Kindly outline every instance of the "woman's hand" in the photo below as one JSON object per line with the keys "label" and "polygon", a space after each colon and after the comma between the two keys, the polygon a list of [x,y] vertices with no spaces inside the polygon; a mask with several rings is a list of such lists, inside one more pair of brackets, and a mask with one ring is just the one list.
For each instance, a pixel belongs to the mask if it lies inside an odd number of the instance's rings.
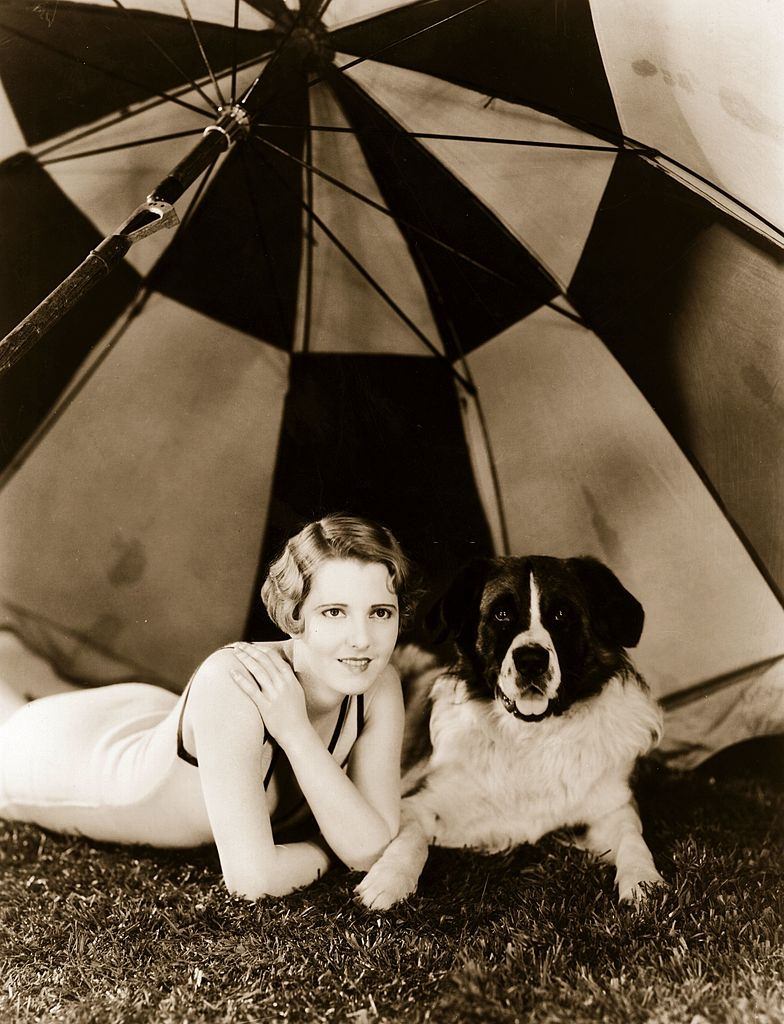
{"label": "woman's hand", "polygon": [[240,643],[233,646],[234,653],[243,668],[231,670],[231,678],[255,704],[268,731],[284,749],[310,728],[304,692],[289,662],[281,650]]}

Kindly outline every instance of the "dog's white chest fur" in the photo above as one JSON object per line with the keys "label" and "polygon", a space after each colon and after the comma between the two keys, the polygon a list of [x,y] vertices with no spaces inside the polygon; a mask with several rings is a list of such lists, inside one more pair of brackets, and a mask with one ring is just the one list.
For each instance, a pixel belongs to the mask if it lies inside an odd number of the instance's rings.
{"label": "dog's white chest fur", "polygon": [[561,716],[534,723],[523,723],[509,716],[495,702],[485,703],[470,699],[462,679],[442,675],[433,687],[430,729],[433,751],[426,765],[417,766],[404,778],[404,793],[417,786],[416,798],[411,803],[426,813],[417,815],[427,826],[431,842],[444,846],[467,846],[494,852],[525,842],[533,843],[552,830],[593,820],[630,800],[629,776],[636,758],[654,746],[661,729],[661,711],[634,678],[615,677],[599,695]]}

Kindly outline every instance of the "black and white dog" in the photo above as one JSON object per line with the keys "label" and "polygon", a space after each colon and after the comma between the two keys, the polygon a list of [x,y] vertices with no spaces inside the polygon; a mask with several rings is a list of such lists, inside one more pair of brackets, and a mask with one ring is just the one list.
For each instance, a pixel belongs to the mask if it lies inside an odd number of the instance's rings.
{"label": "black and white dog", "polygon": [[615,865],[620,900],[637,902],[644,897],[646,884],[662,883],[645,841],[629,781],[636,760],[657,744],[662,732],[662,712],[624,651],[639,642],[644,618],[643,608],[606,566],[594,559],[534,556],[478,560],[460,572],[433,612],[445,632],[453,638],[458,658],[447,671],[419,647],[403,647],[396,659],[406,694],[406,732],[403,755],[403,804],[401,830],[356,889],[363,903],[374,909],[385,909],[415,891],[430,845],[473,848],[490,853],[537,841],[548,832],[565,827],[586,827],[579,845]]}

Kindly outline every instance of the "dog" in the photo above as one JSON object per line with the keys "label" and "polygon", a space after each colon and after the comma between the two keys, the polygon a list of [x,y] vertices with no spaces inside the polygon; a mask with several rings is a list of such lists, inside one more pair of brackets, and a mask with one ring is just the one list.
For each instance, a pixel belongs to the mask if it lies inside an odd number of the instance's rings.
{"label": "dog", "polygon": [[661,740],[662,711],[625,652],[641,639],[644,609],[607,566],[590,557],[560,559],[544,556],[479,559],[463,568],[430,614],[428,623],[454,644],[456,660],[447,670],[419,646],[407,645],[395,657],[407,697],[403,760],[401,829],[357,887],[358,898],[369,908],[383,911],[414,892],[431,845],[473,848],[486,853],[500,852],[562,828],[585,829],[578,845],[615,866],[619,900],[641,903],[649,886],[663,884],[645,840],[629,781],[636,761]]}

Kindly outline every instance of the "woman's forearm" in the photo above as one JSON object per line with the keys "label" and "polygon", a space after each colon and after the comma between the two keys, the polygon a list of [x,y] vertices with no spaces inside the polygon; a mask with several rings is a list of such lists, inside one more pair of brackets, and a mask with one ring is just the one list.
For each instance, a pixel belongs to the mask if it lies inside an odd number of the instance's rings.
{"label": "woman's forearm", "polygon": [[284,747],[287,756],[303,794],[320,828],[323,837],[340,860],[353,870],[368,870],[392,838],[394,829],[365,799],[335,761],[313,728],[309,725]]}
{"label": "woman's forearm", "polygon": [[268,896],[282,896],[309,885],[320,877],[328,870],[330,862],[329,854],[318,843],[307,841],[275,846],[272,859],[266,870],[252,872],[249,877],[241,877],[244,873],[238,872],[234,875],[227,871],[223,873],[227,887],[231,893],[255,900]]}

